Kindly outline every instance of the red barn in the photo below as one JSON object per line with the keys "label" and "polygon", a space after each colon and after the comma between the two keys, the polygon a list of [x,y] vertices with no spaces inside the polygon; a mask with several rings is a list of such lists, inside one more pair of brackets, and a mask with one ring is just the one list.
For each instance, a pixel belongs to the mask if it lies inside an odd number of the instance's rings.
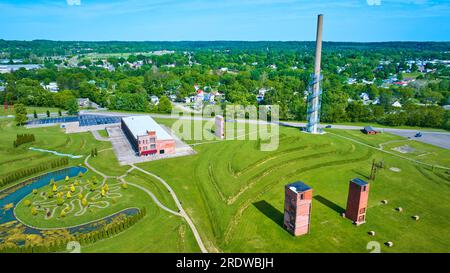
{"label": "red barn", "polygon": [[284,222],[284,227],[291,233],[296,236],[303,235],[309,233],[310,227],[310,217],[312,205],[312,188],[311,188],[302,182],[299,181],[285,186],[285,199]]}
{"label": "red barn", "polygon": [[365,223],[368,200],[369,188],[369,183],[359,178],[355,178],[350,181],[346,212],[345,213],[345,217],[353,221],[357,225]]}

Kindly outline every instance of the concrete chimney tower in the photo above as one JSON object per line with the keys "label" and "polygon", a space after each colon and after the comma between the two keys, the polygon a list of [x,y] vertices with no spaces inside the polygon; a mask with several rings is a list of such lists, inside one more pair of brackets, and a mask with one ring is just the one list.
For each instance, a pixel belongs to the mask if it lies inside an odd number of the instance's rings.
{"label": "concrete chimney tower", "polygon": [[320,133],[318,127],[320,120],[321,96],[322,91],[321,88],[320,83],[322,79],[321,70],[322,39],[323,21],[323,16],[321,13],[318,17],[317,27],[316,44],[315,60],[314,73],[312,76],[312,80],[310,85],[308,99],[308,103],[307,118],[308,122],[306,130],[310,133],[315,134]]}

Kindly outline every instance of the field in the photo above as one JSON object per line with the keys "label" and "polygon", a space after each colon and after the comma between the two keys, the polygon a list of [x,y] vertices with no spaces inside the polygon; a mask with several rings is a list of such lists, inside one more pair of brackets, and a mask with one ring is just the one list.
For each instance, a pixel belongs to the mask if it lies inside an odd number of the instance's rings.
{"label": "field", "polygon": [[[375,149],[379,144],[400,139],[396,136],[386,134],[367,136],[355,131],[344,131],[347,135],[375,147],[370,148],[332,134],[313,136],[301,133],[295,128],[281,128],[280,148],[275,152],[268,153],[259,151],[257,141],[228,141],[195,146],[198,154],[188,158],[179,158],[142,164],[140,166],[170,181],[197,225],[211,251],[238,252],[264,252],[268,251],[283,252],[366,252],[367,242],[375,240],[383,243],[389,240],[395,242],[395,248],[382,247],[382,251],[399,252],[448,252],[450,236],[446,230],[450,220],[445,217],[450,208],[449,204],[450,178],[443,170],[437,170],[433,173],[430,169]],[[283,185],[300,179],[314,188],[314,195],[311,234],[295,239],[282,228],[283,210]],[[367,224],[357,227],[339,215],[345,208],[349,179],[356,177],[367,179],[373,159],[384,160],[387,167],[380,171],[371,189]],[[412,220],[412,215],[421,215],[421,220],[417,222]],[[366,234],[373,229],[378,235],[374,238]],[[404,209],[403,214],[394,211],[399,205]],[[400,169],[399,173],[390,171],[391,166]],[[390,200],[388,205],[380,205],[383,199]],[[434,160],[440,161],[439,156],[435,156]]]}
{"label": "field", "polygon": [[[450,178],[446,171],[410,161],[402,157],[410,158],[449,167],[447,150],[411,141],[407,143],[430,154],[423,156],[414,154],[406,155],[395,152],[390,148],[404,145],[402,138],[388,134],[366,136],[357,131],[330,130],[324,135],[310,135],[302,133],[296,128],[280,127],[280,145],[276,151],[260,152],[260,142],[249,140],[242,141],[234,140],[195,142],[196,155],[155,161],[135,165],[164,179],[174,190],[187,213],[193,221],[208,251],[213,252],[369,252],[366,248],[368,241],[380,242],[382,252],[450,252],[448,227],[450,223]],[[198,252],[199,248],[189,227],[183,219],[160,208],[146,195],[134,188],[136,199],[126,201],[126,206],[146,207],[148,212],[146,217],[126,231],[112,238],[84,247],[84,252]],[[94,146],[100,151],[96,158],[89,159],[89,164],[97,170],[109,176],[122,176],[129,168],[118,165],[109,143],[96,141],[90,133],[65,136],[58,127],[28,130],[22,129],[18,130],[5,120],[1,126],[0,157],[1,166],[11,165],[12,169],[30,165],[55,156],[26,150],[30,143],[14,150],[11,144],[16,133],[24,131],[36,133],[37,142],[31,146],[85,155],[89,155]],[[283,229],[284,185],[299,179],[312,187],[314,195],[310,235],[295,238]],[[339,215],[345,210],[349,180],[356,177],[368,180],[372,159],[384,160],[386,167],[378,172],[376,180],[372,182],[366,224],[357,227]],[[128,183],[146,187],[167,209],[176,210],[176,206],[171,196],[160,182],[135,169],[126,175],[125,179]],[[383,245],[387,240],[395,243],[391,249]],[[71,160],[71,164],[83,164],[84,159]],[[172,120],[162,119],[158,122],[170,125]],[[373,230],[377,236],[371,237],[366,233]],[[412,219],[413,215],[420,215],[419,222]],[[396,207],[403,207],[403,212],[396,212]],[[1,168],[0,175],[10,170]],[[387,205],[382,205],[381,200],[389,200]]]}
{"label": "field", "polygon": [[[51,112],[52,113],[56,113],[60,110],[58,108],[46,107],[36,107],[28,106],[26,108],[27,110],[27,114],[33,114],[35,110],[37,114],[43,114],[47,112],[47,110]],[[10,108],[6,110],[2,107],[0,110],[0,116],[13,115],[15,114],[13,109]]]}
{"label": "field", "polygon": [[[23,201],[27,199],[31,201],[40,197],[41,192],[49,192],[49,187],[42,188],[36,196],[29,194],[16,208],[17,217],[27,224],[40,228],[68,227],[103,218],[128,207],[147,208],[147,213],[145,217],[129,229],[111,239],[98,242],[94,245],[83,246],[83,252],[95,251],[110,252],[199,252],[198,247],[189,228],[181,218],[173,215],[161,209],[141,190],[130,185],[122,198],[117,198],[116,203],[110,202],[110,206],[104,209],[96,209],[75,218],[70,212],[63,218],[57,213],[50,219],[44,219],[44,214],[40,213],[36,216],[31,215],[31,208],[24,205]],[[58,126],[35,129],[16,128],[11,121],[0,121],[0,132],[3,136],[0,140],[0,176],[18,169],[34,166],[38,164],[58,157],[52,154],[36,152],[27,149],[31,146],[66,153],[72,153],[78,155],[83,155],[83,159],[70,159],[70,165],[82,165],[85,159],[91,152],[92,148],[96,148],[100,151],[97,157],[88,159],[92,166],[109,176],[122,175],[130,168],[119,166],[109,143],[95,140],[91,133],[86,133],[66,135]],[[138,173],[132,172],[127,181],[147,187],[157,195],[160,200],[170,208],[176,209],[170,198],[160,185]],[[34,133],[37,141],[31,144],[26,144],[14,149],[12,143],[17,133]],[[95,175],[101,182],[101,177],[90,169],[82,179],[92,179]],[[110,187],[117,183],[114,178],[106,180]],[[71,197],[77,200],[77,192]]]}

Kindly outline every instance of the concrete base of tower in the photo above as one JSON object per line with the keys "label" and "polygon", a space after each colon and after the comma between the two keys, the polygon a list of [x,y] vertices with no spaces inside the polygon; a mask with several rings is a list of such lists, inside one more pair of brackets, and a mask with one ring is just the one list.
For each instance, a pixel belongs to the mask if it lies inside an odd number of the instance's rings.
{"label": "concrete base of tower", "polygon": [[321,128],[318,129],[317,132],[310,132],[306,129],[308,128],[303,127],[302,126],[301,131],[305,133],[317,135],[322,135],[327,133]]}

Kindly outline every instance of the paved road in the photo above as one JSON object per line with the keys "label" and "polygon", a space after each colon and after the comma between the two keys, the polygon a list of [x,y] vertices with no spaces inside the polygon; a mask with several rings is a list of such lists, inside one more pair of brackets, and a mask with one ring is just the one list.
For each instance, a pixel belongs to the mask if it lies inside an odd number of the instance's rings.
{"label": "paved road", "polygon": [[[420,130],[423,136],[420,138],[415,138],[414,135],[420,131],[409,129],[383,128],[374,127],[374,129],[384,132],[394,134],[402,137],[409,138],[425,143],[433,145],[447,149],[450,149],[450,132],[444,132],[425,130]],[[131,114],[110,112],[92,111],[84,111],[83,114],[98,114],[115,116],[126,115],[149,115],[149,114]],[[348,125],[333,125],[332,128],[334,129],[351,130],[360,130],[364,127],[360,126]],[[279,124],[283,126],[300,127],[305,127],[307,123],[297,122],[290,122],[280,121]],[[159,118],[171,119],[175,118],[171,115],[165,114],[150,114],[152,117]],[[212,118],[194,117],[187,116],[185,117],[181,117],[182,119],[207,120],[211,121],[215,119]],[[240,123],[244,122],[253,123],[259,122],[262,124],[267,124],[267,122],[255,120],[248,120],[238,119],[235,121]],[[321,127],[323,128],[327,125],[323,125]]]}
{"label": "paved road", "polygon": [[91,131],[96,140],[105,142],[109,142],[110,141],[109,138],[102,137],[99,133],[98,131]]}
{"label": "paved road", "polygon": [[[448,132],[433,131],[425,130],[402,129],[390,128],[383,128],[373,127],[374,129],[382,132],[394,134],[403,137],[408,138],[425,143],[433,145],[447,149],[450,149],[450,133]],[[341,125],[333,125],[332,127],[333,129],[354,130],[361,130],[363,126]],[[280,122],[281,125],[297,127],[303,127],[307,124],[297,122]],[[416,139],[415,135],[419,132],[422,132],[422,137]],[[323,128],[327,125],[322,125],[321,128]]]}

